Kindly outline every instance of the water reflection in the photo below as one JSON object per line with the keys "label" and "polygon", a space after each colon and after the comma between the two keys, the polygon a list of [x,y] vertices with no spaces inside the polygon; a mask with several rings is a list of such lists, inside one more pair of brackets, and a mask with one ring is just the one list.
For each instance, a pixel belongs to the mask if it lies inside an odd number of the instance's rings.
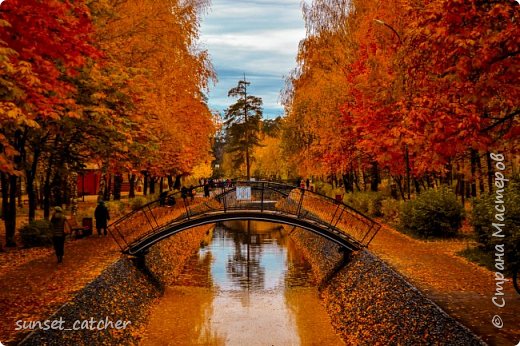
{"label": "water reflection", "polygon": [[234,222],[214,228],[212,241],[189,260],[174,286],[170,287],[152,312],[143,345],[254,345],[343,344],[333,332],[328,317],[320,303],[314,286],[311,268],[283,229],[277,225],[248,222]]}

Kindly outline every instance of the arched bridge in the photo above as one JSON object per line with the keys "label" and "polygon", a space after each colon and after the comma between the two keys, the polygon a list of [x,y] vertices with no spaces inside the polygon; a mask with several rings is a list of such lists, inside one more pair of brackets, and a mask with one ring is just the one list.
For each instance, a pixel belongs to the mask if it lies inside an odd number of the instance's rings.
{"label": "arched bridge", "polygon": [[[151,202],[126,215],[109,226],[109,232],[125,254],[139,256],[145,254],[152,245],[179,232],[202,225],[231,220],[250,220],[274,222],[302,228],[326,238],[351,251],[368,246],[381,227],[378,223],[344,203],[311,191],[284,184],[265,181],[239,181],[215,188],[210,197],[181,196],[179,192],[162,196],[159,200]],[[193,189],[200,190],[202,185]]]}

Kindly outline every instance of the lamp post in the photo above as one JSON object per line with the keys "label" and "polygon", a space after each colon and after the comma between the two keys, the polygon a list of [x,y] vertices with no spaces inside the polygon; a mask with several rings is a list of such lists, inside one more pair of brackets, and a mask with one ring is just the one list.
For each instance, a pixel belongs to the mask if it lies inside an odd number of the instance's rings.
{"label": "lamp post", "polygon": [[[409,155],[408,146],[406,142],[405,144],[405,152],[406,174],[407,196],[409,200],[410,198],[410,174]],[[379,19],[374,19],[374,22],[379,23],[377,24],[383,25],[389,29],[395,34],[399,41],[399,44],[402,45],[402,41],[401,37],[397,31],[390,25],[383,21]]]}

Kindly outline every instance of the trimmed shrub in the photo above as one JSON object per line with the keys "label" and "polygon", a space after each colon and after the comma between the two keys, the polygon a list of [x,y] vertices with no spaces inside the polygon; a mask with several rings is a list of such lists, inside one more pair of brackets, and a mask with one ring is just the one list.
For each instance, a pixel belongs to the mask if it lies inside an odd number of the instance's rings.
{"label": "trimmed shrub", "polygon": [[52,245],[52,232],[50,226],[50,221],[43,219],[41,220],[35,220],[28,224],[23,226],[19,231],[22,241],[25,247],[29,247],[46,246]]}
{"label": "trimmed shrub", "polygon": [[400,224],[400,229],[405,232],[415,235],[422,238],[455,236],[460,228],[464,217],[464,210],[461,204],[457,200],[455,194],[451,191],[447,189],[441,189],[439,190],[428,190],[419,195],[415,200],[411,200],[404,203],[401,209]]}

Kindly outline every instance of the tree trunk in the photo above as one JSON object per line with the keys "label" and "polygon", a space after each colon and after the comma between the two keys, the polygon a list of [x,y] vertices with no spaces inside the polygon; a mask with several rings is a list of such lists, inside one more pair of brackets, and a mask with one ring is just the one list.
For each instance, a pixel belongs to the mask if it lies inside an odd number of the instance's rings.
{"label": "tree trunk", "polygon": [[151,177],[149,178],[150,190],[150,194],[153,195],[155,194],[155,187],[156,179],[155,177]]}
{"label": "tree trunk", "polygon": [[19,209],[23,208],[23,204],[22,187],[22,177],[17,177],[17,187],[16,191],[17,205]]}
{"label": "tree trunk", "polygon": [[163,187],[164,177],[161,177],[160,180],[159,188],[159,192],[161,195],[163,191]]}
{"label": "tree trunk", "polygon": [[76,172],[72,172],[71,177],[71,185],[72,183],[71,190],[71,197],[72,201],[71,208],[71,215],[76,216],[78,208],[78,173]]}
{"label": "tree trunk", "polygon": [[129,198],[135,198],[135,189],[136,175],[132,173],[133,174],[129,174]]}
{"label": "tree trunk", "polygon": [[492,160],[490,156],[492,154],[489,152],[488,151],[486,155],[487,161],[487,171],[488,189],[488,193],[491,194],[492,194],[493,190],[493,177],[494,173],[491,159]]}
{"label": "tree trunk", "polygon": [[168,189],[171,190],[174,188],[174,184],[173,177],[172,175],[168,175],[167,178],[168,185]]}
{"label": "tree trunk", "polygon": [[71,202],[71,189],[70,176],[68,168],[68,164],[67,166],[66,164],[67,168],[65,175],[62,180],[62,193],[63,203],[67,206],[65,207],[70,208]]}
{"label": "tree trunk", "polygon": [[36,146],[33,150],[33,161],[31,165],[30,169],[26,170],[26,187],[28,198],[29,211],[28,212],[29,222],[34,221],[35,217],[37,205],[37,197],[34,184],[35,182],[37,167],[41,151]]}
{"label": "tree trunk", "polygon": [[481,155],[478,155],[477,160],[478,175],[479,187],[480,195],[484,194],[485,190],[484,186],[484,182],[482,168]]}
{"label": "tree trunk", "polygon": [[471,196],[476,198],[477,194],[476,173],[478,155],[477,151],[471,148],[470,152],[471,158],[470,157],[471,169]]}
{"label": "tree trunk", "polygon": [[143,171],[144,179],[143,194],[145,197],[148,193],[148,189],[149,179],[148,173],[147,171]]}
{"label": "tree trunk", "polygon": [[179,190],[181,187],[181,181],[182,175],[177,175],[175,179],[174,188],[174,189]]}
{"label": "tree trunk", "polygon": [[405,200],[405,192],[403,186],[403,180],[401,176],[399,176],[396,178],[393,179],[397,182],[397,185],[399,189],[402,199]]}
{"label": "tree trunk", "polygon": [[123,176],[121,174],[117,174],[115,175],[114,176],[114,185],[113,192],[114,200],[120,200],[121,198],[121,192],[123,180]]}
{"label": "tree trunk", "polygon": [[50,215],[51,197],[51,181],[50,183],[52,168],[52,154],[51,157],[49,157],[46,176],[43,188],[43,201],[44,217],[45,219],[49,219]]}
{"label": "tree trunk", "polygon": [[14,175],[9,175],[5,173],[0,173],[0,177],[2,189],[2,207],[4,215],[4,221],[6,236],[6,247],[12,247],[16,246],[14,241],[14,237],[16,229],[16,198],[18,177]]}
{"label": "tree trunk", "polygon": [[376,192],[378,191],[379,179],[379,172],[378,165],[376,161],[374,161],[372,162],[371,171],[371,190],[372,192]]}
{"label": "tree trunk", "polygon": [[107,174],[107,181],[106,188],[104,192],[104,200],[106,201],[110,201],[110,199],[112,188],[112,174]]}
{"label": "tree trunk", "polygon": [[416,194],[419,195],[421,191],[419,181],[415,178],[413,178],[413,181],[415,189]]}
{"label": "tree trunk", "polygon": [[[352,170],[352,181],[355,186],[357,189],[357,191],[362,191],[360,187],[359,180],[359,175],[357,172],[357,170]],[[364,171],[361,171],[361,173],[363,181],[364,188],[363,191],[366,191],[367,185],[367,179],[366,179]],[[354,192],[354,189],[351,190]]]}
{"label": "tree trunk", "polygon": [[106,194],[107,176],[108,166],[109,164],[108,159],[105,159],[102,164],[101,172],[100,181],[98,192],[98,201],[103,200]]}

